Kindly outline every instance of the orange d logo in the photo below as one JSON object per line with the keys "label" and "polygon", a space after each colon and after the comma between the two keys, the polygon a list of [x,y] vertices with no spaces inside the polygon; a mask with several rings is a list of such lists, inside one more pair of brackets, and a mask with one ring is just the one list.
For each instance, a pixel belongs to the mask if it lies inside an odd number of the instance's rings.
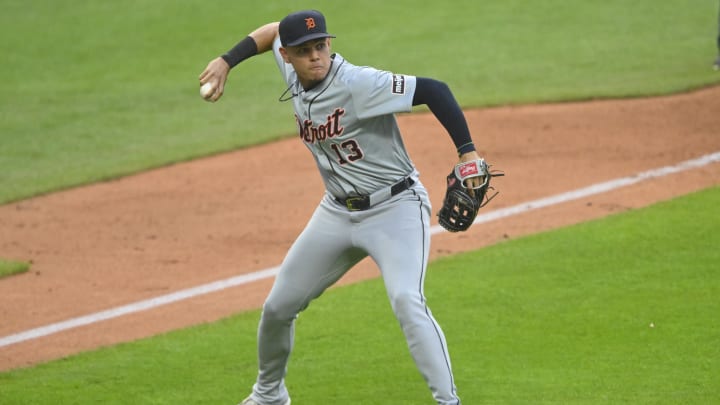
{"label": "orange d logo", "polygon": [[316,26],[314,19],[315,18],[310,17],[305,19],[307,29],[309,30],[315,28]]}

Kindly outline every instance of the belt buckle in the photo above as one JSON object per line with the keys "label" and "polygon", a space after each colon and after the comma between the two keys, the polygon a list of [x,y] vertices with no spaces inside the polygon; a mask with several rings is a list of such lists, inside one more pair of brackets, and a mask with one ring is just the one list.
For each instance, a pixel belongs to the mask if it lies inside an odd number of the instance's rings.
{"label": "belt buckle", "polygon": [[362,196],[354,196],[346,198],[345,203],[348,210],[353,211],[359,211],[365,209],[361,204],[366,200],[366,197]]}

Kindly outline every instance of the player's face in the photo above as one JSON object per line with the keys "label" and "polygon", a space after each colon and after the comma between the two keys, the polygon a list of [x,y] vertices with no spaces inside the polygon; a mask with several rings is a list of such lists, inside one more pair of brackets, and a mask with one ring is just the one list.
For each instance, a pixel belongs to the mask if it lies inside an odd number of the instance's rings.
{"label": "player's face", "polygon": [[312,87],[326,77],[329,71],[331,65],[330,50],[330,38],[324,38],[307,42],[297,46],[281,48],[281,52],[286,62],[292,64],[303,87],[307,89]]}

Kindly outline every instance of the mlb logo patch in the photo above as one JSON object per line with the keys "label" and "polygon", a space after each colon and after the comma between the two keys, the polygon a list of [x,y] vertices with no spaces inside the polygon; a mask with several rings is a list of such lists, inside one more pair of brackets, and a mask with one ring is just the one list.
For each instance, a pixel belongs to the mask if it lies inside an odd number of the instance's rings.
{"label": "mlb logo patch", "polygon": [[405,77],[402,75],[393,75],[392,88],[392,93],[395,94],[399,94],[401,95],[405,93]]}

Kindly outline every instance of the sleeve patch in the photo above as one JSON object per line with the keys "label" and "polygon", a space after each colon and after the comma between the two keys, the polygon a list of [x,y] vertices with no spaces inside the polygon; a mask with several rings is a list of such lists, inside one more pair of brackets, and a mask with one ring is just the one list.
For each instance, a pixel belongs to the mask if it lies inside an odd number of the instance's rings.
{"label": "sleeve patch", "polygon": [[392,93],[395,94],[401,94],[399,95],[405,94],[405,77],[402,75],[393,75],[392,88]]}

